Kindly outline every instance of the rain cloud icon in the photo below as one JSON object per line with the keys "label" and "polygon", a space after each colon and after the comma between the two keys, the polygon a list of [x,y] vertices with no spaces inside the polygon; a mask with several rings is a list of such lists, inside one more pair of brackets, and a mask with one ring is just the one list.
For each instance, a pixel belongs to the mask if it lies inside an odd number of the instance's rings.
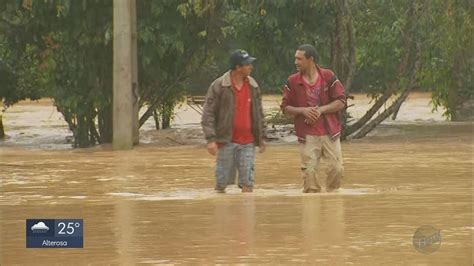
{"label": "rain cloud icon", "polygon": [[46,233],[49,229],[49,227],[43,222],[38,222],[38,223],[33,225],[31,228],[31,230],[35,233]]}

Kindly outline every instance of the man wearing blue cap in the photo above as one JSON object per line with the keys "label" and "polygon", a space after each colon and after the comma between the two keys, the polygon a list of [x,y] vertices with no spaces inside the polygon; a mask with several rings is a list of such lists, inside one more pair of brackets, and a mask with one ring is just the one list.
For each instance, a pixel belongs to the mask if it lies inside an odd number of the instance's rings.
{"label": "man wearing blue cap", "polygon": [[230,56],[230,70],[211,83],[206,96],[201,123],[207,143],[207,149],[210,154],[217,155],[216,166],[216,192],[225,193],[225,188],[234,177],[236,168],[238,170],[239,186],[243,192],[252,192],[254,184],[255,145],[259,147],[260,152],[265,151],[265,130],[264,117],[261,99],[261,94],[258,84],[250,75],[253,68],[252,63],[257,58],[251,57],[245,50],[235,50]]}

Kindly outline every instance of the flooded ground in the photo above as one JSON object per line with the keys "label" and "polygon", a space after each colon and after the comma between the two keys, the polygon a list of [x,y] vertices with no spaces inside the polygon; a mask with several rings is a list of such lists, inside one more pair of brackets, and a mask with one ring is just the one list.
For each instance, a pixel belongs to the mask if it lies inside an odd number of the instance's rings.
{"label": "flooded ground", "polygon": [[[17,146],[46,150],[67,149],[71,149],[72,134],[62,116],[52,104],[51,99],[43,99],[37,102],[25,101],[11,107],[4,113],[3,120],[7,137],[4,141],[0,141],[0,147]],[[185,103],[176,107],[174,120],[171,125],[173,129],[162,131],[156,131],[153,119],[149,119],[140,129],[140,142],[144,144],[157,144],[161,146],[173,146],[177,144],[203,144],[204,140],[200,126],[200,115]],[[383,122],[383,125],[415,124],[432,123],[442,124],[446,122],[441,110],[433,112],[430,103],[430,95],[426,93],[412,93],[403,104],[396,121],[388,120]],[[348,102],[355,105],[348,109],[355,120],[363,116],[372,103],[370,98],[363,94],[355,94],[355,99]],[[264,95],[263,100],[264,109],[268,112],[278,109],[281,99],[281,95]],[[277,136],[284,142],[296,143],[296,136],[284,134],[284,136]],[[141,114],[146,110],[142,109]]]}
{"label": "flooded ground", "polygon": [[[343,143],[345,172],[343,189],[336,193],[302,194],[298,150],[295,143],[269,145],[266,153],[257,155],[256,174],[256,188],[253,194],[241,194],[236,187],[231,187],[226,195],[213,193],[213,176],[214,158],[206,153],[202,145],[180,145],[165,147],[156,143],[143,144],[130,151],[113,151],[106,145],[88,149],[58,149],[58,139],[47,134],[28,138],[16,145],[12,135],[0,148],[0,265],[63,265],[207,264],[243,264],[394,265],[472,265],[473,243],[472,181],[473,177],[473,123],[422,122],[411,119],[399,124],[390,122],[383,125],[368,138]],[[84,218],[84,249],[25,249],[25,221],[29,218]],[[425,224],[441,230],[442,244],[433,254],[423,254],[415,249],[412,242],[415,231]],[[25,120],[16,119],[17,126],[23,124],[26,134],[37,134]],[[38,138],[49,136],[51,143],[46,146],[38,146]],[[44,113],[35,118],[39,121],[51,119]],[[39,113],[47,106],[30,107]]]}

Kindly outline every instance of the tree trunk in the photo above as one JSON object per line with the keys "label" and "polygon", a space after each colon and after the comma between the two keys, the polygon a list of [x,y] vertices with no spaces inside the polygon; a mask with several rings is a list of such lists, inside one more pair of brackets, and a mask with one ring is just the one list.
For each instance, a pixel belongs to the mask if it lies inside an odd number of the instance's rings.
{"label": "tree trunk", "polygon": [[396,120],[398,113],[400,109],[401,105],[394,111],[394,112],[391,119],[394,120]]}
{"label": "tree trunk", "polygon": [[91,145],[95,145],[96,143],[103,144],[102,139],[97,130],[94,119],[95,114],[94,116],[90,116],[88,120],[89,124],[89,128],[90,142]]}
{"label": "tree trunk", "polygon": [[162,116],[162,129],[166,129],[170,128],[171,116],[168,114],[163,113]]}
{"label": "tree trunk", "polygon": [[171,127],[170,126],[174,110],[174,103],[170,101],[162,104],[160,112],[162,119],[162,129],[166,129]]}
{"label": "tree trunk", "polygon": [[98,124],[101,142],[102,143],[112,143],[113,137],[113,127],[112,120],[113,122],[112,110],[112,106],[108,106],[98,111]]}
{"label": "tree trunk", "polygon": [[[349,9],[347,0],[335,0],[336,11],[335,24],[334,43],[331,37],[332,46],[331,49],[331,66],[348,92],[350,89],[355,69],[356,52],[355,41],[355,31],[353,26],[352,17]],[[348,51],[348,54],[343,51]]]}
{"label": "tree trunk", "polygon": [[397,99],[393,104],[378,116],[374,119],[368,123],[358,132],[353,136],[353,139],[356,139],[364,137],[370,132],[378,125],[382,122],[394,112],[395,110],[400,108],[401,104],[405,101],[409,94],[410,90],[411,89],[406,89]]}
{"label": "tree trunk", "polygon": [[160,127],[159,115],[156,110],[153,112],[153,116],[155,123],[155,127],[157,131],[158,129],[159,131]]}
{"label": "tree trunk", "polygon": [[364,115],[363,117],[353,124],[349,126],[344,130],[342,138],[344,139],[358,130],[368,122],[377,112],[393,94],[393,89],[389,89],[384,92],[384,93],[371,107]]}
{"label": "tree trunk", "polygon": [[0,112],[0,139],[4,139],[5,138],[5,134],[4,129],[2,117],[3,116]]}
{"label": "tree trunk", "polygon": [[[102,105],[98,105],[97,116],[98,132],[100,136],[100,143],[112,143],[113,139],[113,107],[112,103],[113,99],[113,78],[110,72],[110,68],[105,69],[101,68],[98,81],[97,87],[106,92],[105,96],[107,97],[108,101]],[[103,57],[103,61],[107,62],[110,66],[112,63],[112,46],[110,46],[110,53],[101,53]]]}
{"label": "tree trunk", "polygon": [[72,115],[62,107],[61,107],[57,105],[56,106],[57,111],[61,113],[63,116],[63,117],[67,123],[69,128],[73,133],[74,134],[76,128],[76,124],[74,123]]}
{"label": "tree trunk", "polygon": [[451,121],[458,121],[457,113],[458,109],[457,102],[458,104],[457,93],[458,95],[457,88],[454,86],[450,86],[448,89],[448,95],[447,100],[449,113],[449,117]]}
{"label": "tree trunk", "polygon": [[77,126],[75,132],[74,131],[75,145],[73,146],[82,148],[89,147],[89,126],[87,120],[84,115],[77,115]]}
{"label": "tree trunk", "polygon": [[[147,109],[144,114],[140,117],[139,122],[139,128],[153,115],[153,111],[157,109],[162,103],[166,101],[173,88],[179,84],[185,81],[191,73],[197,72],[201,71],[203,65],[208,58],[208,54],[206,49],[206,51],[202,57],[196,65],[199,67],[195,68],[190,68],[186,71],[181,71],[179,75],[175,79],[172,83],[171,81],[168,86],[164,88],[163,92],[159,96],[155,98],[150,101]],[[188,54],[183,57],[188,58],[188,62],[185,65],[191,64],[194,55],[196,51],[192,49]],[[144,97],[141,98],[145,99]]]}
{"label": "tree trunk", "polygon": [[347,36],[348,36],[349,60],[347,67],[347,74],[344,81],[344,87],[348,95],[350,92],[355,71],[356,63],[356,52],[355,35],[355,31],[352,20],[352,15],[348,6],[347,0],[344,0],[344,5],[343,5],[345,12]]}
{"label": "tree trunk", "polygon": [[372,106],[364,115],[363,117],[353,124],[345,128],[342,134],[342,139],[346,138],[364,126],[377,112],[385,103],[396,91],[399,86],[399,82],[406,71],[412,50],[413,45],[414,27],[416,21],[416,17],[414,14],[416,7],[416,1],[413,1],[407,11],[407,16],[408,20],[403,32],[404,40],[404,53],[399,63],[398,70],[398,76],[397,81],[390,85],[386,91],[382,95]]}
{"label": "tree trunk", "polygon": [[[343,84],[345,90],[345,94],[349,97],[350,93],[355,70],[356,60],[355,30],[353,26],[352,15],[348,6],[347,0],[337,0],[336,3],[337,16],[336,20],[338,20],[341,25],[337,30],[337,34],[341,37],[345,32],[347,36],[347,49],[343,49],[349,51],[348,60],[342,60],[347,57],[342,52],[342,46],[335,50],[341,55],[336,59],[343,61],[338,63],[340,69],[336,72],[340,79]],[[345,108],[341,113],[341,119],[344,127],[347,125],[350,115]]]}
{"label": "tree trunk", "polygon": [[461,83],[462,78],[459,74],[463,63],[462,53],[458,52],[455,55],[455,64],[451,68],[451,74],[453,78],[447,92],[448,93],[447,98],[448,108],[449,117],[451,121],[456,121],[463,120],[459,118],[459,112],[463,103],[459,98],[459,90],[462,85],[462,81]]}
{"label": "tree trunk", "polygon": [[174,87],[181,82],[182,82],[188,77],[183,74],[179,76],[178,76],[174,82],[166,87],[163,92],[160,96],[154,99],[154,100],[148,107],[144,114],[140,117],[139,122],[139,127],[141,127],[153,114],[154,110],[155,110],[160,107],[159,106],[163,104],[164,100],[165,102],[171,92],[173,87]]}
{"label": "tree trunk", "polygon": [[416,40],[416,48],[415,61],[413,65],[411,74],[409,78],[408,84],[406,88],[392,105],[374,119],[362,127],[359,132],[358,132],[352,137],[355,139],[364,137],[378,125],[395,112],[399,110],[402,104],[408,96],[411,90],[415,85],[417,78],[418,72],[421,67],[421,51],[422,49],[420,40]]}
{"label": "tree trunk", "polygon": [[335,35],[335,60],[334,71],[339,75],[343,76],[343,72],[342,51],[343,53],[342,44],[342,34],[343,20],[342,11],[340,7],[339,1],[340,0],[336,1],[336,15],[335,22],[336,26]]}
{"label": "tree trunk", "polygon": [[336,65],[335,61],[336,59],[336,55],[335,38],[336,38],[335,35],[336,35],[335,32],[332,32],[330,35],[330,43],[331,47],[330,52],[330,65],[331,69],[335,69]]}

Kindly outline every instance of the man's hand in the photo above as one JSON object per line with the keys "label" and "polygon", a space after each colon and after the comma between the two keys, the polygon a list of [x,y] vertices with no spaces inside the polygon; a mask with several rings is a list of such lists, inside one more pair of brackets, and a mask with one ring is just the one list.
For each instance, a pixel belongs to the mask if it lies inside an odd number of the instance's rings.
{"label": "man's hand", "polygon": [[305,123],[312,125],[313,124],[319,119],[321,115],[321,110],[320,112],[319,107],[305,107],[302,113],[305,118]]}
{"label": "man's hand", "polygon": [[266,149],[266,142],[263,140],[262,140],[259,146],[259,153],[263,153]]}
{"label": "man's hand", "polygon": [[218,150],[218,146],[217,146],[216,142],[211,142],[207,144],[207,149],[210,154],[215,156],[216,155]]}

